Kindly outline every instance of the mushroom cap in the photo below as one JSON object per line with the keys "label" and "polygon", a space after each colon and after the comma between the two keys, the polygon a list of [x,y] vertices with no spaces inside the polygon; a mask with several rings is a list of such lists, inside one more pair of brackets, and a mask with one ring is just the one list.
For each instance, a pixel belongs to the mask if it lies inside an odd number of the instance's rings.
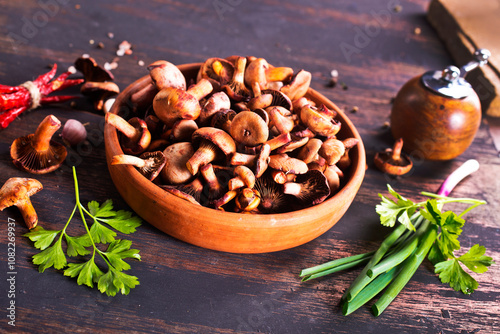
{"label": "mushroom cap", "polygon": [[177,88],[167,87],[158,92],[153,100],[153,108],[157,117],[161,119],[166,125],[171,126],[177,119],[197,119],[201,111],[201,107],[197,98],[185,91]]}
{"label": "mushroom cap", "polygon": [[335,120],[324,113],[320,113],[317,108],[307,104],[301,108],[299,113],[302,123],[315,133],[322,136],[329,137],[336,135],[340,129],[341,123],[335,121]]}
{"label": "mushroom cap", "polygon": [[213,94],[207,99],[202,108],[199,117],[197,121],[202,124],[206,122],[216,113],[221,110],[230,109],[231,105],[231,101],[225,92],[221,91]]}
{"label": "mushroom cap", "polygon": [[236,145],[232,137],[226,132],[220,129],[212,127],[202,127],[194,132],[192,136],[192,141],[195,146],[199,145],[202,140],[208,141],[212,143],[220,149],[226,156],[231,154],[236,151]]}
{"label": "mushroom cap", "polygon": [[374,159],[375,166],[380,170],[391,175],[403,175],[409,172],[412,168],[413,164],[410,158],[405,154],[401,152],[399,159],[393,159],[393,150],[388,148],[385,152],[376,152]]}
{"label": "mushroom cap", "polygon": [[82,56],[77,59],[74,64],[76,69],[82,73],[84,77],[85,81],[100,82],[111,81],[115,80],[113,74],[109,71],[99,66],[96,61],[92,58],[87,56]]}
{"label": "mushroom cap", "polygon": [[128,121],[134,128],[138,130],[140,134],[138,138],[134,140],[129,139],[125,136],[121,136],[121,142],[122,150],[127,154],[131,154],[136,155],[140,154],[146,150],[149,145],[151,141],[151,134],[149,130],[145,121],[138,117],[133,117]]}
{"label": "mushroom cap", "polygon": [[270,106],[279,106],[284,108],[288,110],[292,110],[293,105],[291,100],[287,95],[280,91],[271,89],[266,89],[261,92],[264,96],[264,94],[269,94],[272,96],[272,100]]}
{"label": "mushroom cap", "polygon": [[4,184],[0,190],[0,212],[4,209],[12,206],[16,206],[25,201],[29,197],[35,194],[43,189],[43,185],[36,179],[28,178],[13,177],[8,179]]}
{"label": "mushroom cap", "polygon": [[243,111],[235,115],[231,123],[230,133],[234,140],[246,146],[255,146],[264,143],[269,138],[269,129],[264,119],[259,115],[251,111]]}
{"label": "mushroom cap", "polygon": [[166,159],[164,154],[160,151],[155,151],[151,152],[145,152],[139,157],[146,161],[145,167],[139,168],[139,172],[151,181],[155,179],[159,175],[161,171],[164,167],[166,163]]}
{"label": "mushroom cap", "polygon": [[330,138],[325,140],[319,150],[319,155],[325,159],[328,165],[333,165],[337,163],[345,153],[345,148],[343,142],[335,138]]}
{"label": "mushroom cap", "polygon": [[186,81],[184,76],[180,70],[173,64],[167,61],[163,60],[158,60],[149,65],[147,68],[150,71],[150,75],[153,82],[158,90],[168,87],[172,87],[177,88],[184,90],[186,89]]}
{"label": "mushroom cap", "polygon": [[[284,193],[294,195],[306,205],[315,205],[324,201],[330,194],[330,190],[326,176],[320,170],[309,170],[306,174],[297,175],[295,182],[284,183]],[[301,185],[298,188],[297,185]]]}
{"label": "mushroom cap", "polygon": [[285,173],[302,174],[306,173],[308,170],[307,164],[300,160],[295,158],[290,157],[284,153],[279,154],[270,155],[269,167],[278,170],[285,172]]}
{"label": "mushroom cap", "polygon": [[193,176],[186,166],[186,163],[194,153],[194,148],[190,142],[178,142],[180,143],[175,143],[167,147],[163,152],[166,162],[160,174],[163,181],[169,184],[181,184],[189,181]]}
{"label": "mushroom cap", "polygon": [[230,130],[231,123],[237,113],[234,110],[230,109],[222,109],[214,114],[211,119],[210,124],[211,127],[213,127],[221,129],[227,132],[231,131]]}
{"label": "mushroom cap", "polygon": [[201,66],[197,75],[197,81],[200,81],[202,79],[206,79],[210,81],[213,86],[215,91],[219,91],[221,87],[231,81],[234,71],[234,65],[229,61],[225,59],[221,58],[214,57],[212,58],[208,58]]}
{"label": "mushroom cap", "polygon": [[290,82],[283,86],[280,90],[282,92],[292,100],[297,100],[305,95],[310,85],[312,74],[309,72],[302,69],[295,74],[292,78]]}
{"label": "mushroom cap", "polygon": [[57,169],[64,161],[67,155],[67,151],[65,146],[51,139],[49,149],[38,151],[34,148],[33,144],[35,137],[35,133],[16,139],[11,146],[10,151],[11,157],[15,166],[22,170],[26,171],[33,174],[43,174],[51,172]]}
{"label": "mushroom cap", "polygon": [[298,158],[306,163],[309,163],[317,159],[318,153],[323,143],[321,139],[317,138],[311,138],[306,144],[306,145],[302,147],[297,156],[297,158]]}

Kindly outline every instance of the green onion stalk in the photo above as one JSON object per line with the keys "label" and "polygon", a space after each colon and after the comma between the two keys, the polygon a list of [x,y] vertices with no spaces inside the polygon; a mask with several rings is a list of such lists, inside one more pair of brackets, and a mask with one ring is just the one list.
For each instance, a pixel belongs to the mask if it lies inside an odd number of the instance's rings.
{"label": "green onion stalk", "polygon": [[[389,305],[409,281],[429,252],[438,236],[438,230],[437,225],[432,223],[422,215],[419,211],[415,211],[409,218],[416,231],[410,230],[406,225],[400,224],[388,235],[377,250],[334,260],[323,264],[302,270],[300,274],[302,281],[306,281],[358,266],[365,265],[361,272],[342,296],[340,303],[343,315],[350,314],[382,292],[381,296],[372,306],[372,313],[376,316],[380,315]],[[469,160],[456,170],[443,182],[437,194],[422,192],[423,195],[440,200],[438,205],[439,209],[446,203],[456,202],[467,203],[471,205],[459,215],[462,216],[473,208],[485,202],[469,199],[455,199],[447,197],[455,186],[465,177],[478,170],[480,164],[475,160]],[[416,204],[421,207],[425,202]]]}

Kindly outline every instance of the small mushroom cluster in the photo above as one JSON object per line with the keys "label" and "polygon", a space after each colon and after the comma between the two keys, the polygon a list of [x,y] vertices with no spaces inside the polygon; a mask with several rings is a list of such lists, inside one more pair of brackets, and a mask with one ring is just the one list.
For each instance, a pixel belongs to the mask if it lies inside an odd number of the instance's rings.
{"label": "small mushroom cluster", "polygon": [[135,166],[139,172],[166,191],[194,203],[219,210],[248,213],[276,213],[292,211],[318,204],[337,192],[351,163],[348,151],[359,143],[356,138],[336,138],[342,124],[336,119],[339,109],[334,104],[332,109],[316,104],[305,97],[311,81],[311,73],[304,70],[296,72],[288,67],[274,67],[263,58],[233,56],[226,58],[209,58],[201,66],[196,77],[188,81],[177,67],[164,60],[154,62],[149,67],[151,84],[131,96],[134,114],[129,120],[112,113],[106,113],[106,122],[117,129],[124,154],[113,157],[111,165],[124,164]]}

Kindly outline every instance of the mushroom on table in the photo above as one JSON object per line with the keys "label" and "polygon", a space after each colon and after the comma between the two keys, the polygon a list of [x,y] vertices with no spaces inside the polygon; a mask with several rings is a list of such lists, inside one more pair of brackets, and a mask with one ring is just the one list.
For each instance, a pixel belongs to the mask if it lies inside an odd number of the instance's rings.
{"label": "mushroom on table", "polygon": [[63,162],[67,155],[67,151],[63,144],[55,142],[52,138],[55,133],[61,126],[61,122],[53,115],[49,115],[43,120],[37,128],[34,134],[21,137],[15,140],[11,146],[10,150],[10,154],[14,164],[20,169],[35,174],[43,174],[51,172],[57,169]]}
{"label": "mushroom on table", "polygon": [[7,180],[0,190],[0,211],[12,206],[16,206],[20,211],[27,227],[30,229],[34,228],[38,222],[38,217],[30,199],[31,196],[43,189],[42,185],[37,179],[13,177]]}

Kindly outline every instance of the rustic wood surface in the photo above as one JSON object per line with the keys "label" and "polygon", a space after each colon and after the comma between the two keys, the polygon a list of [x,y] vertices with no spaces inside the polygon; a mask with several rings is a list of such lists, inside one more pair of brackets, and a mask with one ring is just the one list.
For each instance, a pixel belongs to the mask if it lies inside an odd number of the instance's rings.
{"label": "rustic wood surface", "polygon": [[[252,55],[266,58],[272,64],[305,69],[313,73],[312,87],[344,108],[358,129],[366,145],[368,166],[361,189],[345,216],[330,230],[315,240],[290,250],[256,255],[231,254],[207,250],[178,241],[145,223],[129,238],[141,252],[142,262],[133,262],[130,273],[139,277],[141,284],[126,296],[106,297],[51,268],[41,275],[30,261],[35,250],[29,240],[21,235],[27,232],[17,208],[9,208],[0,213],[0,285],[1,331],[28,333],[110,333],[114,332],[211,333],[253,332],[280,333],[490,333],[500,332],[500,237],[498,217],[500,178],[500,162],[484,122],[471,146],[461,157],[445,162],[416,161],[413,171],[404,177],[392,178],[374,169],[372,162],[374,153],[393,144],[390,131],[384,124],[390,115],[391,99],[407,80],[430,69],[440,69],[451,63],[451,58],[425,18],[428,0],[361,1],[243,1],[239,0],[183,1],[102,1],[32,0],[14,1],[0,0],[0,84],[17,85],[46,71],[49,64],[57,63],[63,71],[83,53],[91,54],[100,64],[114,59],[117,45],[125,39],[133,44],[133,54],[121,57],[113,73],[121,89],[148,72],[138,61],[148,64],[160,58],[176,64],[199,62],[211,56]],[[374,318],[365,306],[347,318],[341,315],[338,303],[341,295],[360,270],[352,270],[302,284],[298,276],[301,269],[335,258],[376,249],[388,231],[380,226],[374,208],[388,183],[407,197],[417,198],[420,190],[436,191],[445,176],[469,158],[479,159],[481,169],[456,188],[452,195],[480,198],[490,203],[468,214],[462,244],[468,247],[478,243],[484,245],[497,263],[486,273],[477,277],[481,287],[473,294],[465,296],[440,283],[428,262],[424,262],[406,288],[380,317]],[[68,163],[77,165],[82,201],[112,199],[118,209],[128,208],[115,189],[107,170],[102,133],[104,117],[82,96],[73,107],[66,103],[27,112],[0,133],[0,183],[14,176],[31,177],[14,167],[9,156],[9,146],[15,138],[33,132],[45,115],[52,114],[64,121],[72,117],[88,124],[91,143],[70,153]],[[37,176],[45,188],[32,198],[42,224],[45,228],[62,228],[74,205],[72,174],[66,165],[54,173]],[[8,219],[16,221],[15,327],[8,326],[7,223]],[[327,86],[332,69],[339,71],[339,83],[334,89]],[[96,47],[101,41],[105,48]]]}

